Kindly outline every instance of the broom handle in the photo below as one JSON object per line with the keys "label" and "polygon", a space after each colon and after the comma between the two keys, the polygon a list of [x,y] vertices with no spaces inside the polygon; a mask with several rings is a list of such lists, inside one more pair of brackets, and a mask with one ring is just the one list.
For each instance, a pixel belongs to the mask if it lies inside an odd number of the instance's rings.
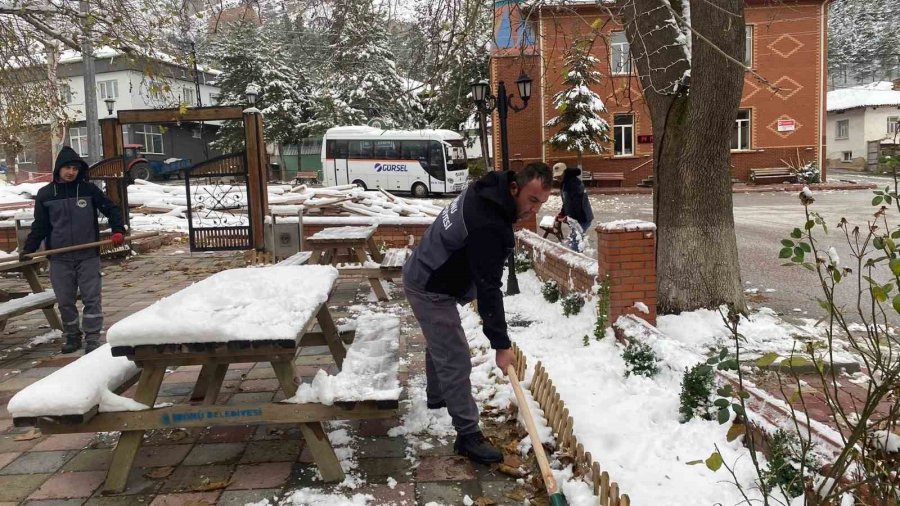
{"label": "broom handle", "polygon": [[507,372],[525,422],[526,428],[531,440],[537,462],[549,495],[551,496],[559,491],[557,483],[550,469],[549,462],[538,433],[529,405],[520,385],[514,366],[509,366]]}
{"label": "broom handle", "polygon": [[[41,251],[25,255],[26,259],[35,259],[63,253],[93,248],[113,243],[110,238],[105,240],[65,247]],[[124,238],[126,242],[159,235],[159,232],[145,232],[143,233],[133,234]],[[20,261],[18,256],[10,256],[5,258],[0,259],[0,262]]]}

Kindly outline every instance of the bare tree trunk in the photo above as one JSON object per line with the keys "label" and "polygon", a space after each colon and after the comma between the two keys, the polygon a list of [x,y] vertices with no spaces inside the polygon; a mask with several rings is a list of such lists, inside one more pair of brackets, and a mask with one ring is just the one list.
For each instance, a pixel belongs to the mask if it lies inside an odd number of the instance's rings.
{"label": "bare tree trunk", "polygon": [[[654,136],[654,216],[657,226],[657,281],[658,311],[666,314],[731,303],[740,310],[746,309],[741,283],[733,216],[730,165],[730,142],[743,85],[744,71],[738,64],[727,59],[718,49],[741,60],[744,44],[743,0],[719,0],[714,7],[704,0],[691,0],[689,20],[694,33],[688,60],[684,44],[675,43],[680,30],[669,23],[675,17],[683,31],[686,17],[680,0],[672,0],[670,10],[665,0],[635,0],[622,9],[632,53],[652,120]],[[703,35],[708,41],[700,40],[696,33]]]}

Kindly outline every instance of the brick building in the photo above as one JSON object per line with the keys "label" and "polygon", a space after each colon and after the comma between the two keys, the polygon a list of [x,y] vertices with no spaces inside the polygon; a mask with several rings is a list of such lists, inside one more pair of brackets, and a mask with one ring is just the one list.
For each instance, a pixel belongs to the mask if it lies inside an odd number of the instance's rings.
{"label": "brick building", "polygon": [[[576,163],[575,153],[555,150],[545,142],[554,133],[542,125],[557,114],[551,97],[562,88],[563,56],[566,47],[579,36],[589,34],[593,25],[601,26],[602,37],[593,45],[593,52],[599,60],[603,82],[596,91],[604,101],[613,140],[604,154],[584,153],[584,169],[596,173],[623,174],[625,186],[634,186],[652,174],[653,137],[649,113],[641,96],[641,86],[628,56],[628,45],[622,26],[609,19],[604,9],[595,3],[567,1],[564,5],[542,5],[526,15],[525,3],[518,0],[495,0],[495,45],[491,67],[492,90],[501,79],[509,85],[508,92],[515,94],[515,81],[523,70],[534,82],[531,101],[526,109],[518,113],[510,111],[508,122],[511,168],[535,161]],[[745,59],[754,71],[778,88],[777,93],[746,71],[740,111],[733,127],[732,176],[746,182],[752,168],[782,167],[814,160],[820,168],[824,157],[825,101],[827,74],[825,62],[826,42],[827,0],[788,0],[774,4],[763,0],[746,0],[745,18],[748,44]],[[494,151],[499,153],[499,129],[494,136]],[[513,101],[520,105],[517,95]]]}

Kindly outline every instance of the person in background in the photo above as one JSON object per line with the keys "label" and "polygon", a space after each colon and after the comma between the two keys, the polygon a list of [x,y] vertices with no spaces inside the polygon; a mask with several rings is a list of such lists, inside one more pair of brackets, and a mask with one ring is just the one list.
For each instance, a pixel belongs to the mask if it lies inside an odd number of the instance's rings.
{"label": "person in background", "polygon": [[470,350],[456,305],[476,300],[484,332],[494,350],[496,365],[506,374],[508,366],[516,364],[508,333],[501,286],[505,263],[515,246],[513,226],[517,221],[533,220],[543,203],[550,197],[552,179],[549,167],[542,163],[531,163],[518,172],[490,172],[471,185],[440,213],[406,263],[403,270],[403,285],[411,307],[426,340],[426,401],[429,409],[447,408],[456,431],[455,451],[477,462],[490,463],[502,461],[503,455],[483,437],[479,425],[480,414],[472,392],[470,377],[472,367]]}
{"label": "person in background", "polygon": [[[34,222],[20,254],[20,258],[37,251],[43,241],[47,250],[79,245],[99,241],[98,210],[106,216],[112,231],[111,240],[114,246],[123,245],[125,229],[119,208],[103,194],[97,186],[86,181],[88,165],[71,147],[66,146],[61,149],[54,166],[53,182],[41,188],[36,195],[34,207]],[[101,298],[101,268],[99,247],[50,255],[50,281],[56,296],[63,325],[64,343],[61,353],[72,353],[81,348],[83,336],[86,354],[100,346],[100,335],[103,325]],[[83,307],[81,324],[75,298],[80,290]]]}
{"label": "person in background", "polygon": [[560,191],[562,202],[562,209],[557,219],[561,221],[569,219],[576,223],[570,223],[571,230],[567,245],[570,249],[577,251],[584,251],[583,238],[594,218],[593,212],[581,178],[581,168],[567,168],[565,163],[559,162],[553,166],[553,178],[561,178]]}

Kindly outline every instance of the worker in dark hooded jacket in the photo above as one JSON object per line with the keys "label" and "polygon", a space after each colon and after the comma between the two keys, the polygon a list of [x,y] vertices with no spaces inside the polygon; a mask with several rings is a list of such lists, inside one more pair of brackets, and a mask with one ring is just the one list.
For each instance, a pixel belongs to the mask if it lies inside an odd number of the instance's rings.
{"label": "worker in dark hooded jacket", "polygon": [[577,231],[573,226],[569,237],[567,246],[576,251],[583,251],[583,238],[594,218],[593,212],[581,178],[582,169],[575,167],[568,168],[565,163],[559,162],[553,166],[553,179],[561,179],[560,188],[562,203],[561,215],[574,220],[581,229]]}
{"label": "worker in dark hooded jacket", "polygon": [[426,401],[429,409],[447,408],[457,433],[454,447],[456,452],[478,462],[489,463],[502,461],[502,454],[483,437],[479,427],[479,412],[473,396],[470,379],[471,355],[456,305],[477,299],[478,311],[483,323],[483,332],[496,352],[495,361],[504,374],[516,361],[508,334],[501,288],[504,263],[516,245],[512,226],[518,221],[533,220],[540,207],[549,197],[551,189],[551,171],[544,163],[532,163],[518,172],[490,172],[469,187],[439,214],[405,264],[403,272],[404,291],[426,340]]}
{"label": "worker in dark hooded jacket", "polygon": [[[43,241],[47,250],[74,246],[99,241],[98,209],[107,217],[112,233],[111,240],[114,245],[123,245],[125,231],[120,209],[102,193],[98,187],[86,181],[88,166],[71,147],[65,146],[60,152],[55,163],[52,182],[39,190],[35,199],[33,225],[19,256],[37,251]],[[86,354],[99,347],[103,320],[101,301],[101,269],[99,248],[88,248],[80,250],[50,255],[50,280],[57,299],[63,323],[64,343],[61,353],[72,353],[81,348],[83,336]],[[76,305],[76,296],[80,290],[83,307],[81,325]]]}

